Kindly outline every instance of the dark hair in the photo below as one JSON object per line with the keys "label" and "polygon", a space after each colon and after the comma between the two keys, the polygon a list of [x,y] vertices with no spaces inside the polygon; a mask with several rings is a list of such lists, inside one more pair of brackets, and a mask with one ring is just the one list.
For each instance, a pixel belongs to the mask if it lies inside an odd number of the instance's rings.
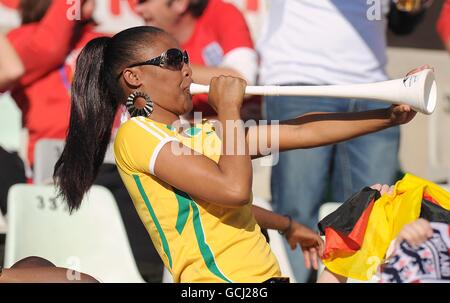
{"label": "dark hair", "polygon": [[208,0],[190,0],[190,3],[188,9],[194,17],[200,17],[203,13],[208,4]]}
{"label": "dark hair", "polygon": [[[190,0],[189,3],[188,10],[193,16],[197,18],[201,16],[206,8],[209,0]],[[168,0],[167,3],[170,6],[174,1],[175,0]]]}
{"label": "dark hair", "polygon": [[116,77],[125,68],[138,60],[143,48],[153,42],[155,37],[164,32],[158,28],[146,26],[142,26],[128,29],[117,34],[113,38],[105,37],[97,38],[89,42],[82,51],[77,60],[75,73],[72,85],[70,122],[65,147],[61,156],[55,165],[54,180],[59,187],[59,193],[67,202],[71,211],[79,208],[84,195],[92,185],[97,175],[104,158],[111,136],[112,125],[119,105],[125,102],[125,95]]}
{"label": "dark hair", "polygon": [[21,17],[23,25],[36,22],[42,21],[41,20],[45,15],[53,0],[38,0],[40,1],[32,0],[20,0],[19,6],[19,10]]}

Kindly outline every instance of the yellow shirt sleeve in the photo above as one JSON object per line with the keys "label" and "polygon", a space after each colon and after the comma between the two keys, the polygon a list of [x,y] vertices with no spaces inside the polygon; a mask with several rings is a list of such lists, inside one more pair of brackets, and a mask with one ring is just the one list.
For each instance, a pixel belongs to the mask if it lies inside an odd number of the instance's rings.
{"label": "yellow shirt sleeve", "polygon": [[170,129],[159,123],[156,123],[142,117],[137,117],[126,122],[119,130],[115,140],[114,151],[117,165],[126,171],[148,173],[155,175],[154,170],[158,155],[164,145],[173,141],[179,141]]}

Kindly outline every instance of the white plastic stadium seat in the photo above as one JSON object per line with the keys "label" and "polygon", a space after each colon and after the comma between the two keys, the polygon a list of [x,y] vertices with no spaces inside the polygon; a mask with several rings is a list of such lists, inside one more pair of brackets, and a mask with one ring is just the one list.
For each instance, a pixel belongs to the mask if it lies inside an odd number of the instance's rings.
{"label": "white plastic stadium seat", "polygon": [[34,153],[33,180],[33,184],[40,185],[49,184],[53,183],[53,175],[54,167],[62,152],[65,144],[65,140],[51,139],[41,139],[36,143]]}
{"label": "white plastic stadium seat", "polygon": [[329,202],[322,204],[322,205],[319,209],[319,222],[327,216],[333,212],[340,206],[342,205],[342,203],[336,202]]}
{"label": "white plastic stadium seat", "polygon": [[144,282],[137,268],[120,214],[114,198],[107,188],[99,186],[93,186],[85,198],[79,210],[70,215],[66,203],[56,197],[55,187],[49,185],[45,186],[18,184],[11,188],[8,197],[8,230],[5,247],[5,267],[9,267],[19,260],[31,256],[38,256],[53,262],[56,266],[70,268],[90,275],[102,282]]}
{"label": "white plastic stadium seat", "polygon": [[[279,235],[278,231],[268,229],[267,231],[269,236],[270,242],[270,246],[272,250],[278,261],[283,276],[289,277],[291,283],[297,283],[291,267],[288,257],[286,253],[285,248],[283,241],[286,241],[283,236]],[[254,197],[253,204],[262,208],[272,211],[272,208],[269,202],[263,199],[258,197]]]}
{"label": "white plastic stadium seat", "polygon": [[[320,208],[319,209],[319,214],[318,223],[328,215],[336,210],[342,203],[334,202],[329,202],[322,204]],[[318,278],[323,271],[324,269],[324,266],[322,262],[320,260],[319,265],[319,267],[317,276]],[[322,237],[323,239],[325,238],[323,237]]]}
{"label": "white plastic stadium seat", "polygon": [[163,271],[162,283],[173,283],[173,278],[169,270],[164,266]]}

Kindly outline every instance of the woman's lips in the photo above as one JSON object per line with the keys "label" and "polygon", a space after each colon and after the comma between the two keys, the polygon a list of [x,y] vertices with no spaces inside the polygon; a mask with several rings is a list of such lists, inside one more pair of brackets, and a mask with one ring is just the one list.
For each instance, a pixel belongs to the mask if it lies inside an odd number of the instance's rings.
{"label": "woman's lips", "polygon": [[190,87],[192,83],[192,79],[191,81],[190,79],[186,85],[182,85],[182,87],[183,91],[191,93],[190,92]]}

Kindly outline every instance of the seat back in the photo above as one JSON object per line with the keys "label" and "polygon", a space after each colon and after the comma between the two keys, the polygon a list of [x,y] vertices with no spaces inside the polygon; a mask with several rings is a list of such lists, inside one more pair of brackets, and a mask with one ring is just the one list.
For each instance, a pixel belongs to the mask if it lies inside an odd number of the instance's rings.
{"label": "seat back", "polygon": [[16,262],[28,256],[36,256],[44,258],[52,262],[59,267],[65,267],[88,274],[103,282],[144,282],[138,271],[128,240],[121,216],[113,196],[106,188],[99,186],[93,186],[86,196],[79,210],[70,215],[67,206],[64,201],[57,197],[54,186],[46,186],[18,184],[11,188],[8,197],[8,230],[5,247],[5,267],[10,267]]}
{"label": "seat back", "polygon": [[336,202],[328,202],[323,204],[322,204],[320,208],[319,209],[319,222],[327,216],[333,212],[340,206],[342,205],[342,203]]}
{"label": "seat back", "polygon": [[33,178],[33,183],[39,185],[50,184],[54,181],[52,179],[53,175],[54,167],[62,152],[65,144],[65,140],[55,139],[41,139],[36,143],[34,153]]}
{"label": "seat back", "polygon": [[[327,216],[336,210],[342,203],[334,202],[327,202],[323,204],[322,204],[320,208],[319,209],[319,213],[318,222],[319,222]],[[317,277],[321,276],[320,275],[323,271],[325,267],[324,266],[322,262],[320,260],[319,265],[319,267]],[[323,239],[325,238],[323,237],[322,237]]]}

